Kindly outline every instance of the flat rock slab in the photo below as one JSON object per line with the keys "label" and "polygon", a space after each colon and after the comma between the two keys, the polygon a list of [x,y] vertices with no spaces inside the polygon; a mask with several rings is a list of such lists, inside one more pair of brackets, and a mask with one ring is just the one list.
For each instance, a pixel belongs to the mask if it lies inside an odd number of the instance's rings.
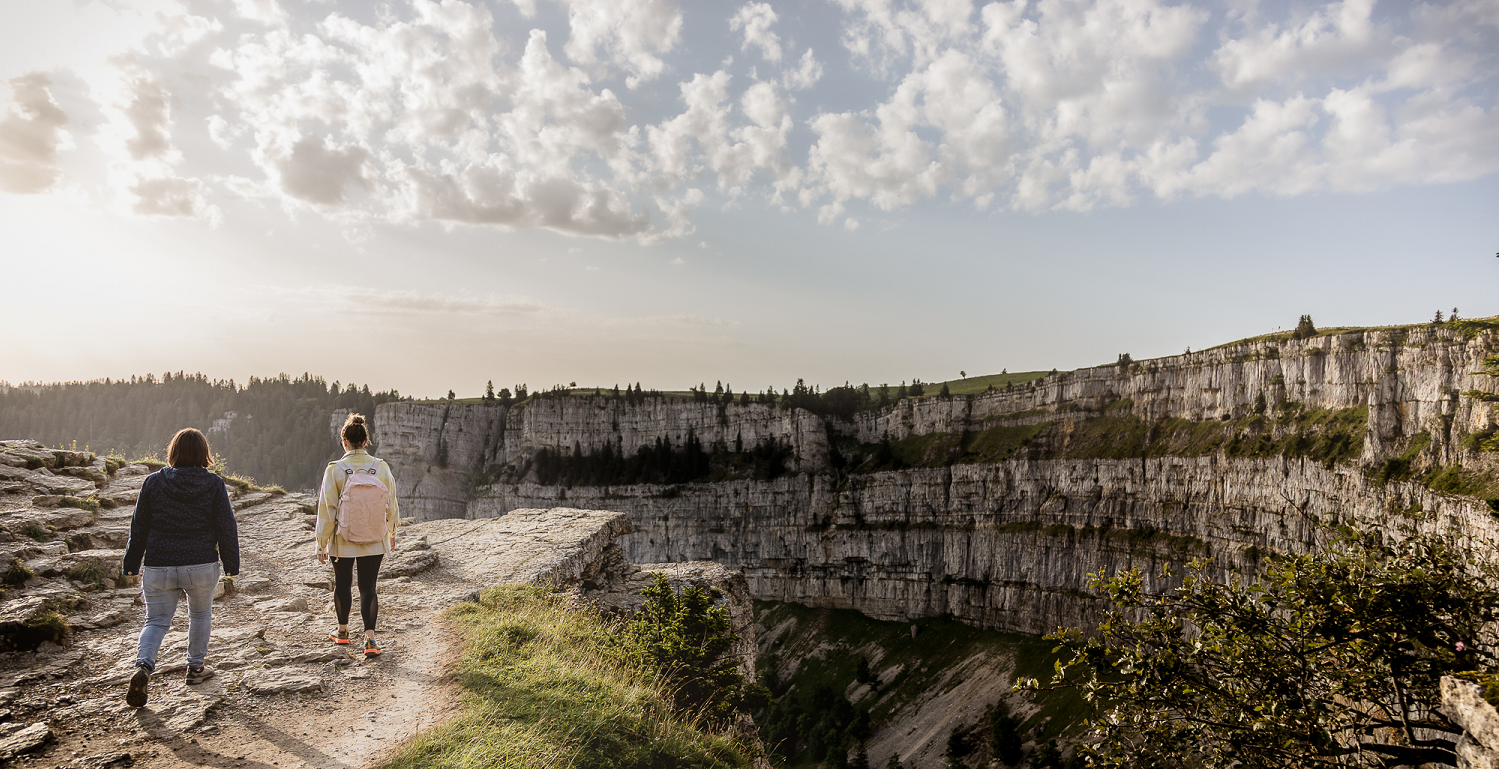
{"label": "flat rock slab", "polygon": [[26,726],[10,723],[0,724],[0,761],[6,760],[39,747],[52,737],[52,733],[46,722],[37,722]]}
{"label": "flat rock slab", "polygon": [[114,752],[75,759],[66,766],[82,769],[112,769],[130,766],[134,764],[134,758],[130,753],[122,752]]}
{"label": "flat rock slab", "polygon": [[444,569],[468,582],[485,586],[503,583],[563,584],[579,580],[585,571],[614,540],[632,530],[628,515],[619,512],[568,508],[518,509],[497,518],[480,520],[452,519],[423,522],[410,527],[429,539],[431,548],[443,554]]}
{"label": "flat rock slab", "polygon": [[320,676],[302,673],[290,670],[278,669],[280,670],[259,670],[246,673],[241,683],[250,692],[259,695],[270,695],[291,692],[320,691],[323,686]]}
{"label": "flat rock slab", "polygon": [[152,700],[147,707],[135,712],[138,722],[149,733],[158,738],[191,730],[203,724],[213,709],[219,706],[224,700],[223,694],[215,692],[200,693],[192,691],[186,687],[182,687],[183,691],[166,693],[152,692]]}

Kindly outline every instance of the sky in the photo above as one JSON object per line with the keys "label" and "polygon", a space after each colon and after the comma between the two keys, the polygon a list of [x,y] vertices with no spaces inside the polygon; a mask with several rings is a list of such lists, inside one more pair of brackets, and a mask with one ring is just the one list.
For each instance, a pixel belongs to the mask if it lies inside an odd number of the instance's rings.
{"label": "sky", "polygon": [[1115,0],[807,0],[798,3],[649,0],[0,0],[0,382],[69,381],[183,370],[222,379],[304,372],[422,397],[478,395],[485,387],[626,384],[672,390],[721,381],[738,391],[788,387],[799,377],[826,387],[1104,364],[1127,352],[1137,361],[1291,327],[1306,313],[1320,326],[1413,323],[1456,308],[1471,318],[1499,313],[1499,0],[1303,2]]}

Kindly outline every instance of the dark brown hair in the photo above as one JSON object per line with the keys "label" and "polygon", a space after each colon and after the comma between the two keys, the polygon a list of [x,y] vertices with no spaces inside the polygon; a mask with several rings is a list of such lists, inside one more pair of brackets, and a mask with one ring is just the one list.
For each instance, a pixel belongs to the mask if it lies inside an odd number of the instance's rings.
{"label": "dark brown hair", "polygon": [[353,448],[360,448],[369,442],[369,435],[366,425],[365,416],[355,413],[349,415],[341,430],[341,436],[343,440],[348,442]]}
{"label": "dark brown hair", "polygon": [[168,463],[175,467],[209,467],[214,463],[208,442],[203,433],[194,428],[186,428],[177,432],[171,440],[167,452]]}

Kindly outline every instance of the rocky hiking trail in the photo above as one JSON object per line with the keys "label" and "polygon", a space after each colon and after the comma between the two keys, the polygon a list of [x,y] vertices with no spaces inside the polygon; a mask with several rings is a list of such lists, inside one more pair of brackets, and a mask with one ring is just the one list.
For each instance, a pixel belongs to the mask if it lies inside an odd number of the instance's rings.
{"label": "rocky hiking trail", "polygon": [[[131,710],[123,701],[144,613],[137,586],[125,585],[119,571],[136,495],[150,468],[140,465],[118,466],[86,452],[57,450],[29,441],[0,441],[0,573],[8,584],[0,606],[0,764],[23,767],[362,767],[376,762],[415,734],[438,724],[456,707],[456,688],[446,675],[458,652],[458,636],[441,620],[441,610],[491,585],[508,582],[573,583],[596,577],[601,568],[627,566],[613,538],[630,531],[624,514],[566,509],[518,510],[497,519],[435,521],[403,526],[395,553],[387,557],[381,572],[379,638],[384,654],[367,662],[360,653],[361,635],[346,648],[332,644],[331,568],[314,559],[315,498],[306,494],[232,490],[242,549],[242,571],[234,586],[216,597],[208,663],[218,674],[199,686],[185,685],[186,608],[181,606],[163,645],[146,708]],[[59,618],[72,630],[63,636]],[[350,625],[358,628],[357,605]]]}

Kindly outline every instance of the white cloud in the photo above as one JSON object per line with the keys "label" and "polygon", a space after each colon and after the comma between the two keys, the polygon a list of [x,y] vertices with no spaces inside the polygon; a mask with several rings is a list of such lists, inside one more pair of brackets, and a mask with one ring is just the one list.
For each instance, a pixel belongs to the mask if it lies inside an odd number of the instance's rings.
{"label": "white cloud", "polygon": [[[783,20],[769,2],[738,0],[728,8],[730,29],[751,60],[734,69],[732,51],[704,52],[682,36],[723,22],[726,9],[661,0],[553,0],[566,15],[539,13],[535,0],[511,0],[526,26],[500,24],[479,0],[400,0],[373,14],[344,15],[334,5],[238,0],[155,15],[160,29],[114,59],[118,82],[58,90],[39,74],[8,81],[12,97],[0,117],[0,190],[38,193],[56,186],[70,131],[87,136],[101,107],[108,119],[95,138],[108,155],[107,187],[141,215],[219,217],[215,196],[239,196],[330,219],[362,233],[377,221],[552,229],[569,235],[648,242],[689,235],[702,204],[728,209],[753,199],[817,212],[818,220],[851,228],[870,222],[868,208],[892,211],[931,199],[979,208],[1084,210],[1179,196],[1289,195],[1456,181],[1499,171],[1499,117],[1491,52],[1499,48],[1499,17],[1492,0],[1374,8],[1371,0],[1343,0],[1306,9],[1243,2],[1223,14],[1174,0],[835,0],[843,46],[825,62],[776,32]],[[684,61],[719,60],[712,72],[674,71]]]}
{"label": "white cloud", "polygon": [[275,163],[282,191],[295,198],[315,204],[333,206],[345,203],[345,188],[356,187],[368,189],[370,185],[363,172],[363,167],[370,153],[362,146],[329,147],[323,139],[304,136],[292,144],[288,151],[280,154]]}
{"label": "white cloud", "polygon": [[813,50],[809,48],[800,59],[795,69],[787,70],[783,76],[783,83],[788,90],[804,90],[813,87],[821,77],[823,73],[823,65],[815,58]]}
{"label": "white cloud", "polygon": [[1213,55],[1212,60],[1228,87],[1237,88],[1278,81],[1296,82],[1306,78],[1355,70],[1372,56],[1387,57],[1394,49],[1393,35],[1389,29],[1376,27],[1371,18],[1374,0],[1344,0],[1318,9],[1301,22],[1282,26],[1272,22],[1242,37],[1226,40]]}
{"label": "white cloud", "polygon": [[658,55],[671,51],[679,41],[683,22],[681,10],[670,0],[559,0],[567,5],[571,36],[564,50],[573,61],[588,67],[607,62],[629,73],[626,82],[631,89],[656,78],[664,71],[664,64]]}
{"label": "white cloud", "polygon": [[109,110],[113,118],[100,134],[101,144],[112,151],[114,158],[110,168],[110,177],[115,189],[130,201],[129,210],[140,216],[200,218],[216,224],[221,218],[221,211],[209,202],[207,185],[199,178],[184,176],[178,172],[186,160],[173,141],[175,123],[172,117],[173,93],[147,69],[137,55],[124,55],[113,60],[119,76],[118,100]]}
{"label": "white cloud", "polygon": [[259,287],[259,291],[300,304],[312,303],[333,311],[369,314],[429,315],[487,315],[521,317],[570,314],[567,310],[549,305],[529,297],[497,294],[459,295],[409,290],[389,290],[347,285],[334,285],[303,289],[289,289],[278,287]]}
{"label": "white cloud", "polygon": [[49,89],[51,79],[43,73],[31,73],[5,81],[11,96],[11,105],[0,118],[0,191],[15,194],[34,194],[49,191],[62,176],[58,164],[58,151],[68,139],[63,127],[69,122],[66,113],[53,101]]}
{"label": "white cloud", "polygon": [[777,16],[769,3],[745,3],[730,20],[730,29],[737,31],[743,29],[743,43],[740,50],[748,51],[752,46],[760,49],[763,59],[774,62],[781,60],[782,52],[778,35],[770,29],[777,20]]}

